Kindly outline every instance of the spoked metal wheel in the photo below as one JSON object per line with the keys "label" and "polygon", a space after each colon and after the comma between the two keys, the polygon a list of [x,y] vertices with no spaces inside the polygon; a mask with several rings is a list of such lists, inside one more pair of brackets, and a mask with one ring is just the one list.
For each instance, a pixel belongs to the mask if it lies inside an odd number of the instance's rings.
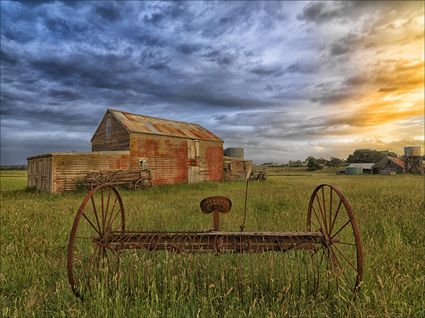
{"label": "spoked metal wheel", "polygon": [[152,184],[150,180],[144,179],[141,179],[137,180],[134,186],[134,189],[137,190],[150,189],[152,188]]}
{"label": "spoked metal wheel", "polygon": [[105,284],[110,285],[114,283],[117,279],[118,267],[118,257],[117,252],[108,248],[107,242],[109,233],[113,231],[125,231],[125,219],[123,203],[117,190],[113,187],[109,185],[102,185],[95,188],[88,193],[80,206],[74,221],[68,243],[67,266],[68,280],[75,295],[78,297],[82,296],[86,291],[90,291],[93,287]]}
{"label": "spoked metal wheel", "polygon": [[113,173],[111,174],[106,173],[104,174],[100,173],[95,177],[91,183],[91,190],[92,190],[102,185],[109,185],[111,186],[115,184],[116,182],[115,177]]}
{"label": "spoked metal wheel", "polygon": [[327,286],[328,293],[332,290],[347,290],[358,291],[363,278],[364,270],[364,264],[360,232],[351,207],[347,200],[340,190],[333,186],[327,184],[323,184],[316,187],[311,196],[308,209],[307,227],[308,231],[314,231],[323,233],[324,237],[322,244],[322,248],[314,251],[313,264],[316,277],[316,293],[320,286]]}

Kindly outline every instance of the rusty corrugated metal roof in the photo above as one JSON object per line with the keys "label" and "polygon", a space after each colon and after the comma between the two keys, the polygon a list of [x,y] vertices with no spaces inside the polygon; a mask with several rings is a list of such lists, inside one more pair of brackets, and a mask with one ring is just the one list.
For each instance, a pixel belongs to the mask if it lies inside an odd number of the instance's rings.
{"label": "rusty corrugated metal roof", "polygon": [[213,141],[222,141],[219,137],[201,126],[197,124],[171,120],[157,118],[131,113],[109,108],[106,112],[110,112],[122,125],[128,132],[135,133],[142,133],[160,135],[171,136],[202,140]]}
{"label": "rusty corrugated metal roof", "polygon": [[397,165],[401,167],[402,168],[404,168],[404,162],[401,158],[389,156],[386,157]]}

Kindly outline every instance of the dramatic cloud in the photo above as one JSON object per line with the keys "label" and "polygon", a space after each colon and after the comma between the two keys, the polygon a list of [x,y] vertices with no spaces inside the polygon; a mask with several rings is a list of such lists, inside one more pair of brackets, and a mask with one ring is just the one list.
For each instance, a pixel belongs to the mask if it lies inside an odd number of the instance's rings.
{"label": "dramatic cloud", "polygon": [[90,138],[107,106],[137,113],[200,123],[223,138],[226,146],[241,146],[246,148],[247,157],[255,160],[284,162],[290,159],[302,159],[310,155],[346,157],[355,147],[364,147],[393,150],[400,153],[403,143],[424,144],[424,4],[420,2],[251,2],[223,2],[51,1],[1,1],[1,164],[22,164],[29,155],[54,151],[90,150]]}

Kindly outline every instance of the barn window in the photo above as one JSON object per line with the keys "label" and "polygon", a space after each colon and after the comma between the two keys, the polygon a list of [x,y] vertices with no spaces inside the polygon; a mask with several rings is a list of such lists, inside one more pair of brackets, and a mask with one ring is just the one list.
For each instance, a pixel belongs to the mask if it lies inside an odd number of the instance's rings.
{"label": "barn window", "polygon": [[195,159],[199,159],[200,157],[199,141],[200,140],[194,140],[195,157]]}
{"label": "barn window", "polygon": [[112,127],[111,126],[111,118],[106,118],[105,131],[105,142],[109,141],[111,134]]}

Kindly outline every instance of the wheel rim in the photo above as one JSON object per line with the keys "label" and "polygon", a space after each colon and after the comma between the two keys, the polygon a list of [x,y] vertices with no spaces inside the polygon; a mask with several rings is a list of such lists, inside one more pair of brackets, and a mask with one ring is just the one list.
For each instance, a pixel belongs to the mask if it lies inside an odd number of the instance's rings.
{"label": "wheel rim", "polygon": [[149,180],[143,179],[138,180],[135,184],[135,190],[142,189],[149,189],[151,188],[151,184]]}
{"label": "wheel rim", "polygon": [[95,188],[88,193],[80,206],[74,221],[68,243],[67,265],[68,279],[74,294],[78,297],[85,293],[86,288],[90,291],[95,282],[98,280],[109,285],[112,284],[112,280],[116,280],[116,274],[118,270],[118,256],[115,251],[108,249],[105,245],[108,235],[112,231],[125,231],[125,220],[124,209],[121,197],[116,189],[109,185],[102,185]]}
{"label": "wheel rim", "polygon": [[364,271],[363,256],[360,232],[351,207],[347,200],[340,190],[333,186],[327,184],[323,184],[316,187],[311,196],[308,209],[307,224],[308,231],[315,231],[323,233],[324,237],[321,249],[317,250],[312,254],[315,256],[314,265],[317,277],[316,292],[319,286],[321,272],[325,271],[327,280],[328,292],[335,287],[338,291],[341,287],[357,292],[359,288],[363,278]]}

